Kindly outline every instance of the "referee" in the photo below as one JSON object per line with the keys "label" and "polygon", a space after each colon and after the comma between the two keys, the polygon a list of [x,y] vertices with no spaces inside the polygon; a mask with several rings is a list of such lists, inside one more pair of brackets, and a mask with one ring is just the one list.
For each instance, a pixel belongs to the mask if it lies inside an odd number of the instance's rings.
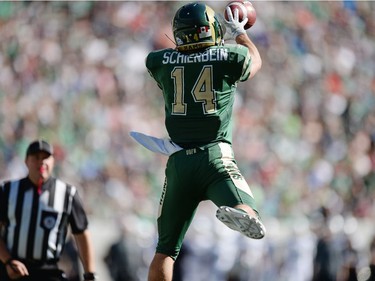
{"label": "referee", "polygon": [[57,263],[63,249],[69,225],[74,236],[85,273],[84,280],[95,280],[95,269],[93,247],[88,229],[88,221],[79,196],[75,187],[51,176],[54,166],[53,146],[43,140],[36,140],[28,146],[25,162],[28,170],[27,177],[2,183],[0,187],[0,250],[0,281],[14,280],[31,281],[67,281],[64,272],[58,268]]}

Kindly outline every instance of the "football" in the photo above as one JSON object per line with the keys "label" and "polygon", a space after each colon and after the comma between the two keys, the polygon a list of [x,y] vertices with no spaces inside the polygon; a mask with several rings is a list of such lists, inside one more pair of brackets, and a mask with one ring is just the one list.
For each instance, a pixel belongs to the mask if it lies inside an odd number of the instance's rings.
{"label": "football", "polygon": [[[244,1],[233,1],[229,3],[226,7],[230,7],[232,11],[233,16],[234,14],[235,9],[238,9],[239,13],[239,19],[241,22],[244,18],[248,17],[248,21],[244,27],[246,29],[248,29],[254,25],[256,20],[256,11],[251,2],[246,0]],[[226,20],[228,20],[228,16],[225,8],[224,12],[224,16]]]}

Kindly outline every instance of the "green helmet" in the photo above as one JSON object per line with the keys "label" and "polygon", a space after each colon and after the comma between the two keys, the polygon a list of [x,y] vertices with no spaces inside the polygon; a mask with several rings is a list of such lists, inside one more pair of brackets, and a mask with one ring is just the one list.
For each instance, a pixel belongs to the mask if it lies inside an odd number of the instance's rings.
{"label": "green helmet", "polygon": [[201,3],[195,2],[183,6],[177,11],[173,20],[173,32],[178,51],[186,51],[199,49],[208,47],[209,46],[218,45],[222,44],[223,32],[221,25],[213,9],[206,5]]}

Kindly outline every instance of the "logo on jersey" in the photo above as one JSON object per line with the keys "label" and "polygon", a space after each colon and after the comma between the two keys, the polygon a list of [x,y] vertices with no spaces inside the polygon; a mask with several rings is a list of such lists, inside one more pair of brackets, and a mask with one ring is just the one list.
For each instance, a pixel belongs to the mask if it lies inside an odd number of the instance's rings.
{"label": "logo on jersey", "polygon": [[51,230],[56,225],[58,213],[50,211],[42,211],[40,226],[44,229],[47,230]]}

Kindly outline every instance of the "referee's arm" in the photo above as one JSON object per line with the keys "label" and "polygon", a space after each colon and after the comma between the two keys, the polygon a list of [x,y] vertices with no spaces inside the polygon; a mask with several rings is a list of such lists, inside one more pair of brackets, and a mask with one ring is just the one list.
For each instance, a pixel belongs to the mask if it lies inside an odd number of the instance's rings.
{"label": "referee's arm", "polygon": [[4,265],[6,270],[9,277],[13,279],[17,279],[21,277],[29,275],[28,271],[25,265],[21,262],[13,259],[11,254],[6,245],[6,242],[4,241],[4,237],[7,225],[7,211],[6,207],[7,205],[5,202],[4,186],[0,184],[0,260]]}
{"label": "referee's arm", "polygon": [[91,237],[90,231],[88,229],[88,220],[80,197],[77,192],[73,197],[73,206],[72,213],[70,218],[70,222],[72,233],[74,236],[78,251],[85,273],[95,273],[95,267],[94,250],[93,243]]}
{"label": "referee's arm", "polygon": [[74,236],[77,246],[81,261],[85,272],[95,272],[94,252],[93,249],[90,232],[86,230],[82,233],[78,234],[74,234]]}
{"label": "referee's arm", "polygon": [[[11,255],[6,247],[6,246],[1,236],[0,239],[0,258],[1,262],[5,264],[8,261],[12,258]],[[0,229],[4,228],[3,227],[3,225],[0,221]]]}

